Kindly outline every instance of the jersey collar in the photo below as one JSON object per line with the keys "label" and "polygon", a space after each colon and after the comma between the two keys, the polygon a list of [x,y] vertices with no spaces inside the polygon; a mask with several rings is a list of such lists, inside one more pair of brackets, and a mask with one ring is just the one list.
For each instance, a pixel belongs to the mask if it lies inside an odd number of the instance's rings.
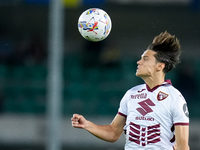
{"label": "jersey collar", "polygon": [[158,85],[151,89],[146,83],[146,86],[147,90],[150,92],[151,92],[155,91],[158,87],[169,84],[172,85],[171,80],[170,79],[166,79],[168,80],[164,80],[166,81],[164,82],[160,85]]}

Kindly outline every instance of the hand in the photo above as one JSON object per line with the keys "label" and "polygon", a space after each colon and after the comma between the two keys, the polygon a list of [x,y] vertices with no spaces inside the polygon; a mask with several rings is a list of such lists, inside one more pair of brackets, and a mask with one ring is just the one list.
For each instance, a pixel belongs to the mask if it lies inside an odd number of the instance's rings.
{"label": "hand", "polygon": [[73,114],[73,117],[71,118],[72,124],[72,126],[76,128],[80,128],[84,129],[85,127],[85,125],[87,121],[82,115],[77,114]]}

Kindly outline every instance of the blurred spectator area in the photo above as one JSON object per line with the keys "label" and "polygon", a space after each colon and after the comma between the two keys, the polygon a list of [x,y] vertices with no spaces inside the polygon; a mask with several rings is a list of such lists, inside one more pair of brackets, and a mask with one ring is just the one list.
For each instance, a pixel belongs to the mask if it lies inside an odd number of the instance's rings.
{"label": "blurred spectator area", "polygon": [[[128,89],[135,85],[142,83],[142,80],[136,77],[135,78],[136,60],[123,60],[118,67],[106,67],[102,66],[88,67],[83,66],[79,55],[72,55],[65,57],[63,77],[64,77],[63,100],[63,115],[70,115],[75,112],[84,114],[85,115],[112,115],[116,114],[118,109],[120,100]],[[38,114],[43,115],[46,111],[46,89],[47,67],[44,65],[20,66],[12,66],[4,64],[0,64],[0,75],[1,89],[0,93],[1,103],[1,112],[6,113],[25,113]],[[183,92],[183,95],[186,94],[191,116],[194,117],[198,117],[199,113],[197,108],[198,98],[198,94],[199,89],[192,89],[194,93],[189,93]],[[186,84],[193,83],[192,79],[189,77],[181,78],[181,76],[188,76],[183,74],[179,75],[179,70],[168,73],[167,78],[171,78],[173,85],[182,90],[181,85],[177,82],[179,78],[184,83],[186,79]],[[196,66],[196,76],[200,76],[200,69]],[[200,60],[194,65],[199,66],[200,64]],[[198,77],[196,82],[200,83],[200,79]]]}
{"label": "blurred spectator area", "polygon": [[[63,74],[64,79],[63,98],[63,114],[78,112],[88,114],[92,112],[95,114],[116,114],[119,104],[119,103],[125,92],[131,85],[133,83],[135,84],[139,82],[134,75],[134,71],[136,68],[135,62],[122,62],[127,65],[120,64],[120,66],[114,67],[113,66],[108,68],[103,66],[85,67],[81,62],[79,55],[65,56],[65,66]],[[0,69],[1,93],[2,111],[5,113],[25,113],[44,114],[46,110],[46,88],[47,70],[47,66],[40,64],[28,66],[16,66],[4,64],[0,64]]]}

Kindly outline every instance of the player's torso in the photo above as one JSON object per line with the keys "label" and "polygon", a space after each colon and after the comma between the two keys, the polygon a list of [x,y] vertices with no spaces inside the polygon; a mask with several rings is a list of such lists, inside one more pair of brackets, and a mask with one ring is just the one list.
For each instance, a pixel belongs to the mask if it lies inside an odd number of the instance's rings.
{"label": "player's torso", "polygon": [[158,145],[158,149],[159,147],[160,149],[161,143],[166,143],[167,142],[170,146],[172,148],[170,141],[173,137],[173,134],[171,130],[172,124],[173,126],[172,119],[172,115],[170,109],[171,102],[170,99],[170,94],[167,88],[163,86],[162,86],[151,92],[148,91],[145,87],[141,87],[141,89],[135,90],[131,92],[130,91],[130,96],[128,101],[127,104],[127,119],[125,129],[127,134],[126,135],[127,142],[130,144],[141,146],[141,147],[146,148],[153,146]]}

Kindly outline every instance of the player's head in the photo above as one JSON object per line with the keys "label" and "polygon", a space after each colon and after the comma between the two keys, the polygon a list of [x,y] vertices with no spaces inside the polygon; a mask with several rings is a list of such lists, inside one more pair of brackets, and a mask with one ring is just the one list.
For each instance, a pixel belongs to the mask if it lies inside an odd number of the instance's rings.
{"label": "player's head", "polygon": [[179,57],[181,53],[180,44],[178,39],[174,36],[173,36],[166,31],[163,34],[163,32],[159,35],[155,37],[152,43],[152,44],[149,45],[147,49],[156,52],[155,55],[154,55],[157,61],[165,64],[165,66],[163,70],[164,73],[166,73],[175,68],[176,64],[179,63]]}

